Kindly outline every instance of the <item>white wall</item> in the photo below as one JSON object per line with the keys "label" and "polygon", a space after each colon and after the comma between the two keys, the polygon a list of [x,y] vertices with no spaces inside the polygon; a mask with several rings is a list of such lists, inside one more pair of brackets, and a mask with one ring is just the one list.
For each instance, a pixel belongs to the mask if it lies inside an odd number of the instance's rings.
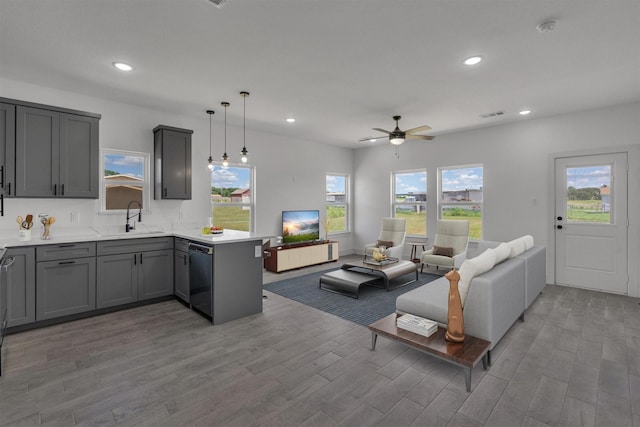
{"label": "white wall", "polygon": [[[482,163],[484,167],[484,239],[502,241],[509,240],[524,234],[533,234],[536,243],[549,247],[549,231],[553,225],[553,195],[550,189],[553,177],[552,158],[554,153],[591,151],[640,144],[640,103],[632,104],[545,118],[528,118],[516,123],[439,136],[432,141],[409,141],[400,147],[400,158],[395,158],[393,149],[389,145],[356,150],[354,159],[355,225],[354,247],[359,248],[376,239],[381,217],[390,215],[390,173],[395,170],[426,168],[428,179],[428,235],[433,236],[437,217],[437,167]],[[640,194],[638,183],[632,177],[638,177],[638,165],[636,160],[630,164],[630,221],[637,222],[638,203],[635,195]],[[637,231],[629,235],[630,253],[637,253],[639,242]],[[638,296],[637,272],[632,272],[633,291]],[[548,281],[552,279],[552,264],[548,262]],[[637,225],[632,224],[631,230],[637,230]],[[635,261],[629,265],[637,268]]]}
{"label": "white wall", "polygon": [[[212,106],[203,106],[201,116],[183,116],[164,111],[150,109],[11,80],[0,79],[0,97],[8,98],[103,114],[100,123],[100,147],[135,151],[153,154],[153,128],[160,124],[195,130],[192,139],[192,201],[151,200],[150,214],[143,217],[145,224],[167,227],[203,226],[210,214],[210,176],[206,167],[209,154],[209,117],[204,111]],[[256,189],[257,199],[256,232],[269,235],[281,235],[281,211],[289,209],[318,209],[323,212],[325,197],[325,176],[327,172],[352,173],[353,150],[346,149],[247,130],[247,146],[250,156],[250,163],[256,167]],[[45,212],[58,218],[53,230],[69,232],[83,227],[120,224],[124,225],[124,215],[98,215],[99,200],[5,199],[5,217],[0,217],[0,232],[16,231],[15,217],[32,213]],[[227,150],[233,161],[239,161],[239,152],[242,147],[242,128],[227,127]],[[213,157],[218,160],[223,151],[223,128],[222,115],[216,114],[214,118],[214,138]],[[351,234],[339,237],[341,253],[351,253],[353,249]],[[79,214],[79,223],[71,223],[71,212]],[[251,119],[248,111],[247,121],[248,127]]]}

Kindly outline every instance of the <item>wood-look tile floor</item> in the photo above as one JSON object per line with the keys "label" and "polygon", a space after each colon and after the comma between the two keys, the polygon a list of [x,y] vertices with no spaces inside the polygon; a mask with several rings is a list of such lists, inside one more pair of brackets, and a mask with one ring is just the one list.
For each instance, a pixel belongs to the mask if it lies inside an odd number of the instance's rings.
{"label": "wood-look tile floor", "polygon": [[[366,328],[265,291],[264,312],[215,327],[175,300],[7,336],[3,372],[0,382],[0,426],[112,426],[375,426],[640,426],[640,308],[638,299],[549,285],[525,314],[525,322],[518,321],[493,351],[493,365],[485,372],[480,365],[473,370],[471,394],[466,392],[462,371],[394,342],[379,337],[376,351],[370,351],[370,333]],[[290,274],[305,274],[312,270],[304,270]]]}

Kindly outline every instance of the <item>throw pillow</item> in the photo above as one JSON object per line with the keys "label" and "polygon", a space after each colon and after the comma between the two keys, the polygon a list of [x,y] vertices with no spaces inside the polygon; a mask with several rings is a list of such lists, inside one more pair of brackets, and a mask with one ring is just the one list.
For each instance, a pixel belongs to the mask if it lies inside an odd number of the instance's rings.
{"label": "throw pillow", "polygon": [[387,248],[393,247],[393,241],[389,241],[379,240],[378,239],[377,244],[378,247],[383,246]]}
{"label": "throw pillow", "polygon": [[534,245],[534,240],[532,236],[530,235],[526,235],[522,237],[522,238],[524,242],[524,246],[525,250],[527,250],[531,249]]}
{"label": "throw pillow", "polygon": [[511,251],[510,258],[512,258],[521,254],[525,250],[524,241],[519,238],[517,238],[507,243],[511,247]]}
{"label": "throw pillow", "polygon": [[453,257],[453,248],[451,247],[445,247],[435,246],[434,244],[432,254],[434,255],[438,255],[448,257],[450,258]]}
{"label": "throw pillow", "polygon": [[496,264],[498,264],[504,261],[510,257],[511,252],[511,248],[508,244],[503,242],[498,245],[495,249],[496,253]]}
{"label": "throw pillow", "polygon": [[461,278],[459,282],[458,287],[463,307],[466,301],[472,279],[475,277],[488,271],[495,265],[496,255],[496,249],[487,249],[476,257],[465,261],[460,268],[459,271]]}

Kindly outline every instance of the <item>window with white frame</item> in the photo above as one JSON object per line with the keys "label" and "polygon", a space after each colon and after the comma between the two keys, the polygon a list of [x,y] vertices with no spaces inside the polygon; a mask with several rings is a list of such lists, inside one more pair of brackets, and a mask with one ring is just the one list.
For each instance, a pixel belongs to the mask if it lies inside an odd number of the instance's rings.
{"label": "window with white frame", "polygon": [[349,185],[349,179],[348,175],[342,174],[326,174],[326,199],[325,226],[325,238],[334,233],[349,232],[349,195],[348,191]]}
{"label": "window with white frame", "polygon": [[427,173],[425,169],[413,170],[397,171],[392,173],[392,212],[394,218],[406,218],[406,232],[408,236],[426,237],[427,233]]}
{"label": "window with white frame", "polygon": [[150,153],[144,153],[110,149],[103,149],[101,157],[102,182],[101,187],[101,212],[120,212],[126,209],[131,202],[139,202],[143,209],[148,210],[151,190],[149,169],[150,159]]}
{"label": "window with white frame", "polygon": [[482,240],[483,218],[483,165],[468,165],[466,166],[457,166],[442,168],[439,169],[440,178],[439,182],[440,190],[440,195],[439,210],[441,219],[462,220],[468,220],[470,228],[469,237],[473,240]]}
{"label": "window with white frame", "polygon": [[212,225],[223,228],[244,231],[253,231],[253,218],[255,194],[254,193],[255,171],[253,166],[238,165],[225,167],[220,164],[214,164],[211,174]]}

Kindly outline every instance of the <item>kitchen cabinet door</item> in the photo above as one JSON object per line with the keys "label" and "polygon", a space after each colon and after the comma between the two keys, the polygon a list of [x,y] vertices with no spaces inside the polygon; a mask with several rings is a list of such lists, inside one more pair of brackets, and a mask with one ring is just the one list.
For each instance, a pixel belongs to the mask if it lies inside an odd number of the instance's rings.
{"label": "kitchen cabinet door", "polygon": [[144,300],[173,294],[173,279],[174,275],[173,266],[173,250],[162,250],[160,251],[141,252],[139,256],[138,271],[138,300]]}
{"label": "kitchen cabinet door", "polygon": [[98,134],[99,118],[19,105],[16,107],[15,174],[15,196],[20,197],[37,197],[98,198],[99,188],[99,138]]}
{"label": "kitchen cabinet door", "polygon": [[159,126],[154,129],[154,142],[155,174],[154,199],[174,199],[191,200],[191,138],[193,131],[165,126]]}
{"label": "kitchen cabinet door", "polygon": [[187,252],[179,251],[175,251],[174,260],[174,292],[177,297],[188,303],[189,301],[189,256]]}
{"label": "kitchen cabinet door", "polygon": [[35,296],[36,278],[35,248],[30,247],[26,248],[11,248],[7,250],[6,257],[14,257],[15,261],[7,271],[5,275],[7,290],[7,328],[35,322],[35,308],[36,300]]}
{"label": "kitchen cabinet door", "polygon": [[4,103],[0,103],[0,192],[5,197],[9,197],[14,195],[15,188],[13,183],[15,176],[15,105]]}
{"label": "kitchen cabinet door", "polygon": [[99,141],[98,134],[99,122],[96,118],[70,114],[60,113],[60,161],[59,168],[60,196],[74,198],[98,198],[99,188]]}
{"label": "kitchen cabinet door", "polygon": [[69,260],[38,262],[36,268],[36,320],[39,321],[94,310],[96,306],[96,257]]}
{"label": "kitchen cabinet door", "polygon": [[20,197],[53,197],[57,195],[59,174],[58,172],[60,139],[59,118],[59,112],[22,106],[17,106],[16,111],[16,159],[15,196]]}
{"label": "kitchen cabinet door", "polygon": [[97,308],[102,308],[115,306],[128,303],[137,302],[138,296],[137,260],[140,254],[127,254],[101,256],[97,258],[97,277],[96,304]]}

